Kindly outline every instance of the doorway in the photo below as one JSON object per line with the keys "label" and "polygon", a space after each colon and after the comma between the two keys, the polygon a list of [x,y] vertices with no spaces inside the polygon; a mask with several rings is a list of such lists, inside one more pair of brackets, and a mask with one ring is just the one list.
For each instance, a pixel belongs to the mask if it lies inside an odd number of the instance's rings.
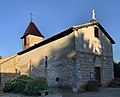
{"label": "doorway", "polygon": [[95,79],[99,81],[101,84],[101,72],[99,71],[101,71],[100,68],[101,67],[95,67]]}

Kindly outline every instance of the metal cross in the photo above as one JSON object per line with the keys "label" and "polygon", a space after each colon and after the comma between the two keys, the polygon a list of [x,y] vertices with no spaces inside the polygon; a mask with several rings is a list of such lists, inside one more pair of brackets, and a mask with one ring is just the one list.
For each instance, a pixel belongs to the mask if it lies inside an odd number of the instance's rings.
{"label": "metal cross", "polygon": [[31,21],[32,23],[32,18],[33,14],[31,12],[30,14]]}

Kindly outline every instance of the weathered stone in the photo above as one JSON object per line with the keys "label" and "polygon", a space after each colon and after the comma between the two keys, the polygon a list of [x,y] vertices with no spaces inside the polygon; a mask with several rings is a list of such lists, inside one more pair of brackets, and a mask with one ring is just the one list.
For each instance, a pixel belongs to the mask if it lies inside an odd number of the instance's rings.
{"label": "weathered stone", "polygon": [[[1,71],[1,84],[3,85],[5,81],[9,79],[19,75],[26,74],[32,77],[37,77],[39,76],[46,77],[48,82],[49,86],[55,86],[56,88],[56,79],[58,76],[59,80],[59,85],[65,87],[70,86],[68,87],[72,87],[74,91],[78,91],[76,89],[80,87],[86,83],[88,81],[92,79],[97,79],[96,75],[97,71],[94,71],[97,67],[99,71],[99,75],[100,79],[99,80],[103,85],[107,83],[111,80],[112,80],[114,72],[113,71],[113,60],[112,45],[113,41],[109,40],[112,38],[107,37],[108,33],[105,37],[106,32],[102,31],[101,32],[101,27],[98,26],[98,23],[94,23],[90,22],[90,23],[80,26],[76,26],[71,28],[52,37],[47,40],[43,40],[43,38],[39,37],[39,40],[36,36],[30,35],[26,36],[27,42],[31,44],[27,45],[23,44],[23,49],[26,49],[12,56],[6,58],[0,59]],[[98,27],[99,38],[95,37],[94,34],[94,27]],[[85,27],[83,26],[88,25],[90,26]],[[37,42],[38,44],[33,44]],[[39,43],[38,43],[40,40],[41,43]],[[73,32],[68,32],[71,31]]]}

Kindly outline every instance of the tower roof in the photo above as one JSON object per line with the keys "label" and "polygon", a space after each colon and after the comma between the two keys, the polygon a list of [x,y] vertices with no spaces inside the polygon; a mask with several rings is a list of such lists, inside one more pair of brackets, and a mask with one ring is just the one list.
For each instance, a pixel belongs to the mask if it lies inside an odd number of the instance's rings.
{"label": "tower roof", "polygon": [[43,37],[44,39],[44,37],[40,32],[34,23],[31,21],[28,26],[24,34],[21,38],[22,39],[28,35],[30,34],[31,35],[40,36],[38,37]]}

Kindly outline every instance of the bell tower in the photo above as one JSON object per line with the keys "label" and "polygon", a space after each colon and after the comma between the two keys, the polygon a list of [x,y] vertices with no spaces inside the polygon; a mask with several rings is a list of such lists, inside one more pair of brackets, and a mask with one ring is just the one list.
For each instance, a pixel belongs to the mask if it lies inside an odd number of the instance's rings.
{"label": "bell tower", "polygon": [[43,41],[44,37],[40,32],[36,26],[33,22],[32,20],[31,20],[25,32],[24,31],[24,35],[21,37],[22,41],[22,46],[23,50],[28,48],[38,43]]}

